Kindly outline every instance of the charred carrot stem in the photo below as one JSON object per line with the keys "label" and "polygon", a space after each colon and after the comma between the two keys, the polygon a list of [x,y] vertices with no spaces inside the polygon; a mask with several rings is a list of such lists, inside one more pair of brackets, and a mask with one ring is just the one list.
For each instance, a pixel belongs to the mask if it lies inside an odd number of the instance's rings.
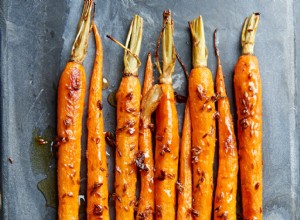
{"label": "charred carrot stem", "polygon": [[90,88],[88,111],[87,126],[88,130],[87,151],[87,219],[109,219],[108,194],[108,180],[106,150],[104,131],[102,93],[102,82],[103,74],[102,70],[103,64],[103,52],[101,39],[97,28],[93,21],[92,28],[95,36],[96,52],[93,70],[91,79]]}
{"label": "charred carrot stem", "polygon": [[178,122],[177,113],[174,96],[174,93],[172,85],[172,76],[174,69],[176,59],[176,55],[173,38],[174,25],[170,11],[165,11],[163,15],[164,19],[163,23],[165,27],[162,33],[162,46],[163,64],[162,73],[159,79],[160,86],[163,93],[161,100],[156,111],[156,140],[155,163],[155,189],[156,219],[166,219],[170,220],[175,219],[176,193],[176,184],[178,173],[179,145]]}
{"label": "charred carrot stem", "polygon": [[70,62],[68,62],[62,74],[59,82],[58,91],[57,122],[57,127],[58,139],[57,137],[58,151],[57,173],[58,177],[58,201],[59,199],[58,216],[59,219],[78,219],[78,214],[79,208],[78,199],[80,184],[80,171],[81,149],[82,121],[86,83],[85,72],[82,63],[86,54],[90,25],[91,10],[93,5],[93,0],[84,0],[84,6],[79,23],[79,27],[76,38],[74,43]]}
{"label": "charred carrot stem", "polygon": [[259,13],[253,13],[250,17],[246,19],[244,25],[242,33],[242,54],[239,58],[235,66],[234,79],[234,84],[236,100],[238,123],[239,164],[240,168],[243,210],[244,219],[262,219],[263,204],[262,199],[263,186],[262,173],[263,166],[262,155],[262,87],[258,60],[254,54],[254,42],[259,20]]}
{"label": "charred carrot stem", "polygon": [[154,203],[154,165],[152,145],[152,135],[153,125],[151,122],[151,115],[155,109],[156,109],[162,94],[161,88],[157,85],[153,86],[154,77],[153,74],[153,67],[151,59],[151,54],[149,53],[148,55],[145,73],[144,85],[142,94],[141,111],[140,127],[139,138],[139,150],[140,154],[139,163],[139,167],[141,174],[141,183],[140,198],[138,204],[138,209],[136,217],[137,219],[150,220],[154,219],[154,212],[155,208]]}
{"label": "charred carrot stem", "polygon": [[138,55],[140,51],[142,36],[142,31],[143,19],[136,15],[132,21],[129,31],[125,46],[124,63],[125,67],[120,85],[116,95],[117,103],[117,117],[116,142],[118,150],[116,153],[115,189],[116,199],[115,201],[116,205],[116,220],[134,219],[134,209],[136,202],[136,196],[137,168],[135,162],[138,156],[139,123],[140,119],[139,114],[140,110],[141,92],[140,83],[138,77],[138,72],[139,62]]}
{"label": "charred carrot stem", "polygon": [[180,157],[179,176],[179,180],[177,183],[178,199],[177,220],[192,220],[193,216],[192,215],[193,211],[192,206],[192,174],[191,151],[191,124],[189,106],[188,101],[185,108],[183,127],[182,130],[182,136],[180,150]]}
{"label": "charred carrot stem", "polygon": [[207,52],[205,44],[204,30],[202,17],[200,16],[189,23],[192,35],[193,45],[193,68],[190,74],[189,81],[189,98],[192,132],[192,147],[193,179],[193,197],[194,201],[193,206],[193,213],[194,219],[201,219],[206,220],[211,219],[212,204],[213,198],[213,166],[215,146],[215,131],[216,123],[214,117],[215,112],[214,93],[214,85],[211,71],[207,67]]}
{"label": "charred carrot stem", "polygon": [[218,111],[215,116],[218,120],[219,146],[219,160],[218,169],[217,184],[215,193],[214,204],[214,220],[221,220],[225,218],[235,220],[236,218],[236,198],[237,186],[238,164],[238,156],[236,140],[232,116],[230,110],[230,104],[226,92],[223,73],[218,49],[216,43],[216,30],[215,33],[215,48],[218,61],[217,73],[216,78],[216,90],[217,94],[216,98],[218,106]]}

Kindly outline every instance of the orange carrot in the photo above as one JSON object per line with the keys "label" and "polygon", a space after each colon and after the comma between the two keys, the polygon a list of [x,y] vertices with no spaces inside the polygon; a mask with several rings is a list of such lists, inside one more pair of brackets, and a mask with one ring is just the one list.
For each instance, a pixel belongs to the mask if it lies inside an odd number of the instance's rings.
{"label": "orange carrot", "polygon": [[189,107],[189,103],[188,101],[185,108],[184,121],[182,131],[182,136],[180,150],[180,156],[179,177],[179,181],[177,182],[178,198],[177,220],[192,220],[192,175],[191,152],[191,124]]}
{"label": "orange carrot", "polygon": [[217,96],[218,112],[215,116],[219,118],[218,122],[219,144],[219,159],[218,170],[217,185],[215,193],[214,204],[214,219],[216,220],[229,219],[236,220],[236,197],[237,187],[238,165],[238,156],[236,140],[232,116],[230,110],[230,104],[226,92],[223,73],[220,59],[219,54],[216,43],[216,30],[215,32],[215,46],[218,62],[217,72],[216,79],[216,88]]}
{"label": "orange carrot", "polygon": [[138,151],[139,127],[139,123],[140,119],[139,114],[140,110],[141,92],[140,83],[138,77],[138,68],[140,64],[138,57],[141,45],[142,35],[142,28],[143,22],[142,18],[136,15],[131,24],[125,47],[123,46],[115,40],[118,44],[125,48],[124,61],[125,68],[121,82],[116,96],[117,102],[117,117],[116,140],[117,149],[116,156],[115,188],[116,216],[116,220],[134,219],[134,209],[136,202],[136,195],[137,169],[135,163]]}
{"label": "orange carrot", "polygon": [[58,140],[58,162],[57,166],[58,178],[58,201],[59,199],[58,216],[59,219],[78,219],[79,204],[78,199],[80,184],[80,168],[81,150],[82,120],[84,105],[84,101],[86,85],[86,81],[84,68],[82,64],[86,54],[90,27],[91,10],[93,5],[93,0],[85,0],[83,10],[79,24],[78,33],[72,48],[71,61],[68,62],[60,78],[58,89],[57,124]]}
{"label": "orange carrot", "polygon": [[157,56],[157,66],[161,74],[159,81],[163,94],[160,102],[156,111],[156,140],[155,163],[155,190],[156,218],[172,220],[176,218],[176,184],[178,172],[179,141],[178,126],[178,119],[174,96],[174,93],[172,85],[172,72],[173,74],[176,59],[176,55],[173,38],[174,26],[170,11],[165,11],[163,15],[164,17],[164,29],[162,33],[162,44],[163,66],[162,72],[161,70]]}
{"label": "orange carrot", "polygon": [[259,20],[259,13],[255,13],[251,15],[251,17],[246,19],[244,25],[242,33],[242,54],[236,63],[234,77],[234,82],[238,121],[238,130],[239,156],[242,195],[243,211],[244,219],[255,219],[260,220],[263,218],[262,211],[263,207],[262,196],[263,189],[262,170],[263,165],[262,156],[262,87],[258,61],[254,53],[254,46],[255,36]]}
{"label": "orange carrot", "polygon": [[151,115],[155,109],[156,109],[162,94],[161,88],[157,85],[153,86],[154,77],[153,76],[153,69],[151,59],[151,55],[149,52],[146,66],[145,75],[144,85],[142,94],[141,111],[140,129],[139,136],[139,149],[140,155],[138,163],[141,173],[141,184],[140,197],[138,205],[137,219],[150,220],[154,219],[154,209],[155,211],[154,202],[154,166],[152,144],[152,134],[153,124],[151,124]]}
{"label": "orange carrot", "polygon": [[213,198],[213,166],[215,146],[215,129],[216,125],[214,117],[215,111],[215,104],[212,97],[214,97],[214,85],[211,71],[207,67],[207,50],[205,44],[204,28],[201,15],[189,23],[192,35],[193,43],[193,67],[189,79],[189,94],[190,110],[192,130],[192,152],[193,174],[193,197],[194,201],[193,206],[193,213],[194,219],[201,219],[206,220],[211,219],[212,204]]}
{"label": "orange carrot", "polygon": [[102,71],[103,63],[103,53],[101,39],[97,28],[93,21],[92,28],[95,36],[96,52],[93,70],[91,79],[90,88],[88,112],[87,126],[88,130],[87,151],[87,219],[109,219],[108,198],[108,180],[106,151],[106,147],[104,133],[104,129],[103,114],[102,110],[103,106],[102,101],[102,79],[103,75]]}

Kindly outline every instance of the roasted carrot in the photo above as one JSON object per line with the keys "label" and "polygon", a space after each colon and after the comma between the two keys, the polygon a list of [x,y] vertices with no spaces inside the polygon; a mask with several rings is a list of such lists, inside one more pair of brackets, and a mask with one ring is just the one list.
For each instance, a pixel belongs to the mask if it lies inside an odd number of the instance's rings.
{"label": "roasted carrot", "polygon": [[216,30],[214,35],[215,39],[215,47],[218,63],[216,79],[216,97],[218,108],[218,113],[215,114],[215,117],[218,118],[219,157],[217,183],[215,194],[214,203],[214,219],[217,220],[229,219],[234,220],[236,219],[236,197],[237,187],[238,165],[238,156],[236,140],[232,116],[230,110],[230,106],[229,99],[227,96],[225,86],[223,73],[218,49],[216,43]]}
{"label": "roasted carrot", "polygon": [[262,156],[262,87],[259,68],[258,60],[254,54],[254,46],[255,36],[259,21],[259,13],[255,13],[245,20],[241,38],[242,46],[242,54],[239,58],[235,66],[234,79],[234,84],[236,100],[238,123],[239,160],[241,181],[243,211],[244,219],[262,219],[263,204],[262,199],[263,184],[262,175],[262,169],[263,165]]}
{"label": "roasted carrot", "polygon": [[189,107],[189,103],[187,102],[185,109],[183,126],[182,131],[182,136],[180,150],[179,181],[177,182],[178,198],[177,220],[192,220],[192,215],[193,211],[192,206],[192,175],[191,152],[191,124]]}
{"label": "roasted carrot", "polygon": [[66,67],[62,73],[59,83],[58,90],[57,123],[57,130],[58,136],[57,140],[58,150],[58,162],[57,166],[58,178],[58,201],[59,199],[58,216],[59,219],[78,219],[79,204],[78,199],[80,184],[80,171],[81,149],[82,120],[84,105],[84,101],[86,86],[86,78],[84,68],[82,64],[86,55],[90,26],[91,11],[93,4],[93,0],[84,0],[84,6],[78,28],[78,33],[72,48],[71,61],[67,63]]}
{"label": "roasted carrot", "polygon": [[138,68],[140,64],[138,57],[141,45],[142,37],[142,31],[143,19],[137,15],[135,15],[130,27],[125,46],[124,63],[125,67],[120,85],[116,95],[117,103],[117,117],[116,140],[117,150],[116,155],[115,188],[116,220],[134,219],[134,209],[136,202],[136,196],[137,168],[135,164],[135,161],[138,155],[139,124],[140,120],[139,114],[140,110],[141,92],[140,83],[138,77]]}
{"label": "roasted carrot", "polygon": [[152,144],[152,135],[153,125],[151,122],[151,115],[155,109],[156,109],[162,94],[161,88],[157,85],[153,86],[154,77],[153,74],[153,69],[150,52],[148,55],[146,67],[145,71],[144,84],[142,95],[141,110],[140,128],[139,137],[139,159],[137,160],[137,164],[141,172],[141,183],[140,198],[138,204],[138,209],[136,217],[137,219],[150,220],[154,219],[154,209],[155,211],[154,202],[154,166]]}
{"label": "roasted carrot", "polygon": [[172,220],[176,218],[176,184],[178,173],[179,142],[178,123],[178,119],[174,96],[174,93],[172,85],[172,76],[174,69],[176,59],[176,55],[173,38],[174,25],[170,11],[165,11],[163,15],[163,22],[164,28],[162,34],[162,47],[163,67],[161,71],[157,55],[156,58],[157,67],[161,74],[159,80],[160,86],[163,92],[160,102],[156,111],[156,139],[155,162],[155,190],[156,218]]}
{"label": "roasted carrot", "polygon": [[212,204],[213,198],[213,166],[215,146],[215,129],[216,125],[214,117],[215,112],[214,93],[214,85],[211,71],[207,67],[207,51],[205,41],[203,22],[201,16],[200,16],[189,23],[192,35],[193,46],[192,50],[193,68],[190,74],[189,81],[189,98],[192,132],[192,149],[193,177],[193,197],[194,201],[193,206],[193,213],[194,219],[211,219]]}
{"label": "roasted carrot", "polygon": [[101,39],[97,27],[93,21],[92,26],[95,38],[96,50],[94,65],[90,85],[90,89],[88,110],[87,127],[88,131],[87,146],[87,212],[87,219],[109,219],[108,198],[108,183],[106,149],[104,131],[102,95],[102,79],[103,75],[102,71],[103,63],[103,53]]}

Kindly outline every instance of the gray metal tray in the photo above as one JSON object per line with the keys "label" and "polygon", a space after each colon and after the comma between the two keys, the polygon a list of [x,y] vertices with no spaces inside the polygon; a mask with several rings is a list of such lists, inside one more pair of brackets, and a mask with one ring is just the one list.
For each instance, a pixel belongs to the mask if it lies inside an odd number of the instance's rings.
{"label": "gray metal tray", "polygon": [[[203,15],[209,54],[208,64],[214,73],[217,65],[213,49],[213,30],[219,28],[219,44],[229,97],[233,105],[232,77],[234,65],[240,53],[239,37],[244,18],[253,12],[261,11],[261,19],[256,40],[255,52],[259,59],[263,85],[264,127],[263,145],[264,159],[264,220],[279,220],[300,219],[299,141],[300,127],[299,73],[300,55],[300,31],[298,23],[300,19],[300,2],[291,0],[243,1],[222,0],[160,1],[114,0],[110,1],[96,0],[97,8],[95,20],[101,32],[104,45],[104,74],[112,84],[104,93],[105,127],[107,131],[114,131],[115,123],[115,109],[108,104],[105,97],[111,92],[117,89],[123,68],[123,50],[105,38],[105,34],[111,34],[116,38],[124,42],[133,14],[140,14],[144,19],[144,35],[140,57],[144,64],[148,50],[154,52],[155,43],[162,25],[162,13],[164,9],[172,9],[175,22],[175,46],[189,70],[191,66],[190,36],[187,22],[200,14]],[[57,215],[56,204],[55,155],[51,147],[51,141],[55,137],[57,84],[62,70],[68,60],[82,6],[82,0],[1,0],[0,4],[1,106],[0,110],[1,114],[1,207],[3,219],[55,219]],[[174,78],[174,89],[181,94],[186,94],[186,80],[180,67],[177,63]],[[89,80],[94,53],[94,43],[91,37],[85,65]],[[85,195],[85,159],[83,154],[82,163],[82,185],[80,194]],[[109,164],[110,173],[113,173],[114,156],[113,150],[107,147],[107,151],[110,155]],[[45,145],[37,145],[35,139],[39,134],[50,143]],[[184,104],[177,104],[181,122]],[[113,175],[109,175],[111,193],[113,190]],[[142,82],[144,65],[140,69],[140,78]],[[14,160],[12,164],[8,161],[9,157]],[[83,140],[83,152],[86,144]],[[84,219],[84,211],[80,218]],[[84,202],[81,198],[84,210]]]}

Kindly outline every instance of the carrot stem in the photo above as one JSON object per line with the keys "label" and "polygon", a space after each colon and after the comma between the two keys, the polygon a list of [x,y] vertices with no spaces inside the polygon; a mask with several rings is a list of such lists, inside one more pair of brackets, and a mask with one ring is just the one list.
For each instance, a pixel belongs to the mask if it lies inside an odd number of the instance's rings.
{"label": "carrot stem", "polygon": [[256,32],[258,27],[259,19],[259,13],[253,13],[251,16],[246,18],[244,22],[244,25],[242,31],[241,38],[242,50],[242,54],[254,54],[254,47]]}

